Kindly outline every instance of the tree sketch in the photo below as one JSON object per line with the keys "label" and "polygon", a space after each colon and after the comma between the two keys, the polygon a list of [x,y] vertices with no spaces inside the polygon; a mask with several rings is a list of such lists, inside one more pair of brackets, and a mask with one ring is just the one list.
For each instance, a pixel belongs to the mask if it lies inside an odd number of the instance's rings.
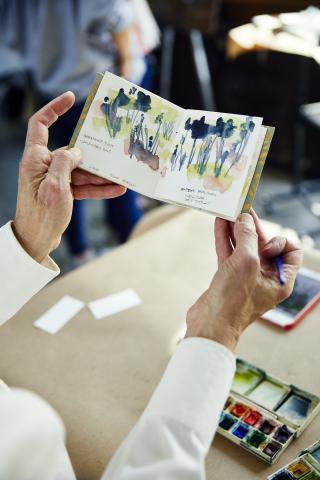
{"label": "tree sketch", "polygon": [[[255,125],[251,117],[247,117],[246,121],[237,127],[233,118],[226,119],[219,117],[214,125],[207,122],[204,115],[199,119],[188,118],[184,126],[185,133],[182,134],[180,140],[180,148],[176,146],[171,159],[171,170],[175,170],[178,166],[180,172],[184,166],[188,171],[192,168],[200,178],[206,174],[213,175],[216,179],[228,177],[234,166],[239,163],[245,152],[252,132],[254,131]],[[231,138],[232,140],[236,137],[234,141],[230,142]],[[197,146],[200,140],[200,146]],[[192,145],[190,141],[191,136]]]}
{"label": "tree sketch", "polygon": [[124,93],[124,89],[122,87],[118,93],[114,100],[110,102],[110,98],[106,96],[102,105],[101,106],[101,110],[105,115],[107,128],[109,133],[112,138],[115,138],[118,132],[120,132],[121,128],[122,117],[118,116],[118,108],[125,106],[130,102],[130,98]]}
{"label": "tree sketch", "polygon": [[240,170],[235,168],[245,157],[250,138],[255,128],[255,124],[251,116],[241,123],[231,116],[221,116],[211,123],[206,117],[205,112],[199,117],[189,117],[185,122],[180,138],[174,138],[176,123],[173,119],[172,110],[159,107],[159,103],[137,87],[131,85],[126,93],[125,89],[109,90],[100,107],[109,136],[114,139],[118,137],[124,138],[125,152],[129,156],[148,165],[151,169],[157,171],[160,167],[160,157],[163,149],[167,148],[165,160],[169,162],[171,172],[179,172],[186,171],[193,178],[209,178],[213,188],[217,188],[225,191]]}
{"label": "tree sketch", "polygon": [[170,140],[174,130],[175,122],[173,121],[167,121],[163,122],[163,135],[166,140]]}
{"label": "tree sketch", "polygon": [[[250,134],[254,131],[255,125],[253,121],[249,118],[247,118],[245,123],[242,123],[240,127],[240,140],[237,144],[233,144],[234,146],[234,160],[232,161],[228,170],[225,174],[225,176],[227,176],[233,166],[237,164],[241,158],[244,152],[246,147],[249,140]],[[238,146],[238,151],[237,149]]]}
{"label": "tree sketch", "polygon": [[220,121],[219,124],[217,134],[218,139],[217,148],[216,160],[214,166],[214,173],[216,177],[219,177],[221,173],[224,164],[229,155],[229,151],[224,149],[226,139],[230,138],[234,134],[235,127],[232,119],[227,120],[225,123],[221,117],[217,122]]}
{"label": "tree sketch", "polygon": [[129,155],[146,164],[153,170],[159,170],[159,159],[158,152],[160,147],[170,141],[175,127],[175,121],[172,120],[172,113],[163,111],[156,111],[152,112],[152,101],[151,96],[145,93],[133,85],[126,94],[123,87],[116,92],[110,93],[105,98],[100,108],[105,118],[107,130],[111,138],[123,137],[127,137],[129,145],[128,150]]}
{"label": "tree sketch", "polygon": [[197,119],[192,122],[188,119],[185,126],[187,127],[186,130],[190,130],[191,132],[191,138],[193,139],[193,143],[191,151],[188,162],[188,167],[191,165],[194,157],[196,145],[197,140],[202,139],[203,139],[207,136],[209,127],[209,124],[205,123],[205,116],[202,116],[199,121]]}

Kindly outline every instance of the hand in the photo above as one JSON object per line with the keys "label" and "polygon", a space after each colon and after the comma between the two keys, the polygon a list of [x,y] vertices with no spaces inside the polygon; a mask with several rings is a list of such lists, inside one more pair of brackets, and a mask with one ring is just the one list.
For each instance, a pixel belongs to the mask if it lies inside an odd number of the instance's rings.
{"label": "hand", "polygon": [[85,171],[76,168],[71,175],[71,187],[74,199],[79,200],[86,199],[86,198],[98,200],[103,199],[109,199],[121,196],[126,192],[126,188],[106,179],[97,176]]}
{"label": "hand", "polygon": [[47,255],[59,245],[62,234],[70,222],[74,198],[109,198],[121,195],[125,192],[125,188],[85,172],[75,170],[81,159],[81,151],[75,147],[69,150],[65,148],[50,152],[47,147],[48,141],[48,129],[57,119],[71,108],[75,100],[73,92],[67,92],[54,100],[33,115],[29,121],[25,148],[20,165],[18,193],[16,215],[13,224],[13,230],[18,240],[30,256],[40,263],[45,259]]}
{"label": "hand", "polygon": [[132,57],[126,57],[124,58],[120,58],[119,61],[119,72],[120,76],[128,80],[130,80],[132,78],[133,72],[133,61]]}
{"label": "hand", "polygon": [[[252,210],[251,214],[242,214],[234,225],[227,221],[217,218],[215,222],[215,241],[218,260],[218,269],[208,289],[189,310],[187,316],[187,337],[205,337],[221,343],[233,351],[237,344],[243,330],[264,313],[285,299],[291,294],[296,276],[302,261],[302,252],[295,244],[283,237],[276,237],[268,242],[256,214]],[[285,285],[280,285],[274,262],[274,258],[278,255],[282,256],[284,267]]]}

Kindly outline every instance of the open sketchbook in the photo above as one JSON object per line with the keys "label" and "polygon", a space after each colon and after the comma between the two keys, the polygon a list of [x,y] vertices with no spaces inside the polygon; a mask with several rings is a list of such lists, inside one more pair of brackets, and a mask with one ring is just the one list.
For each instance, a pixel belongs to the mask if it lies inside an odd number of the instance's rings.
{"label": "open sketchbook", "polygon": [[255,194],[275,128],[262,126],[262,118],[183,109],[162,98],[110,73],[98,74],[87,100],[69,146],[77,146],[84,152],[80,168],[111,180],[147,196],[167,202],[208,212],[230,220],[235,220],[242,211],[249,211]]}

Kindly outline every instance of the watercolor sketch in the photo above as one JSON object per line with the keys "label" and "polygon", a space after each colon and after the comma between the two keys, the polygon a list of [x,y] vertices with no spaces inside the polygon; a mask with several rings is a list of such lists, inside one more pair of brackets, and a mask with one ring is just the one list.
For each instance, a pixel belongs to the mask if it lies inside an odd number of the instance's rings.
{"label": "watercolor sketch", "polygon": [[174,108],[157,96],[147,94],[136,86],[129,85],[127,89],[123,88],[118,89],[107,88],[103,99],[96,99],[93,106],[93,128],[97,131],[103,128],[110,139],[119,139],[123,140],[124,153],[135,161],[141,162],[155,172],[159,170],[161,165],[160,159],[165,162],[170,160],[172,140],[179,114],[179,110]]}
{"label": "watercolor sketch", "polygon": [[248,143],[256,125],[251,117],[247,117],[244,121],[238,117],[230,118],[230,116],[220,117],[213,124],[206,120],[206,115],[196,118],[190,117],[185,121],[184,130],[179,140],[176,144],[171,157],[171,172],[187,170],[189,182],[196,178],[203,180],[203,186],[209,190],[216,190],[223,193],[231,188],[233,181],[241,175],[246,166],[248,161],[247,150]]}

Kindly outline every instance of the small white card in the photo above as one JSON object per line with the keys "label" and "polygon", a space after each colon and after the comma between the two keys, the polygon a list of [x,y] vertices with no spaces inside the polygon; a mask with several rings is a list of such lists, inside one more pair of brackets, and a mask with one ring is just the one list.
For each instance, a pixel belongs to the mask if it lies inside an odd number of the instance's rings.
{"label": "small white card", "polygon": [[46,332],[51,334],[55,334],[82,309],[85,303],[81,301],[70,296],[65,296],[60,300],[52,307],[34,322],[34,326]]}
{"label": "small white card", "polygon": [[100,299],[89,303],[88,307],[93,315],[96,319],[100,319],[125,310],[133,307],[140,304],[141,300],[137,294],[133,289],[127,289],[117,293]]}

